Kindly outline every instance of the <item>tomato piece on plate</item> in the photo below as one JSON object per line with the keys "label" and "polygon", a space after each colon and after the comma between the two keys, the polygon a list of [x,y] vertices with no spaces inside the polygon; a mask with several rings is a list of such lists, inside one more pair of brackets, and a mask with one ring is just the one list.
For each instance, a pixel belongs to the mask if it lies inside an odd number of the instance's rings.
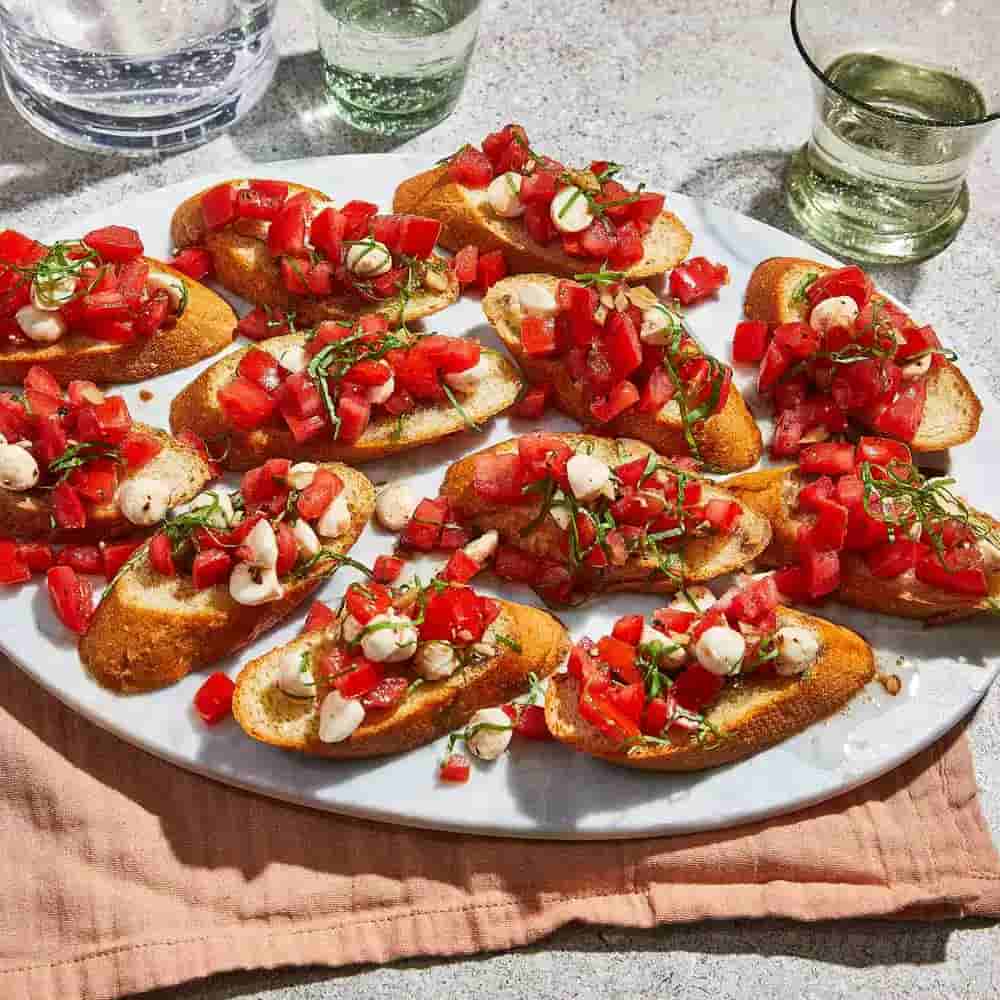
{"label": "tomato piece on plate", "polygon": [[100,547],[101,563],[101,569],[106,579],[111,580],[134,553],[143,544],[140,539],[120,542],[103,542]]}
{"label": "tomato piece on plate", "polygon": [[93,612],[93,592],[89,581],[80,578],[75,570],[68,566],[54,566],[48,570],[46,577],[48,593],[55,613],[64,626],[77,634],[84,635],[89,627]]}
{"label": "tomato piece on plate", "polygon": [[457,279],[462,288],[475,283],[478,273],[478,267],[479,251],[476,245],[467,245],[458,251],[453,260],[452,265]]}
{"label": "tomato piece on plate", "polygon": [[204,722],[209,725],[214,725],[231,715],[232,703],[235,685],[227,675],[221,672],[215,672],[207,678],[195,694],[193,702],[196,710]]}
{"label": "tomato piece on plate", "polygon": [[733,343],[733,358],[736,363],[755,363],[761,361],[767,348],[769,337],[768,324],[762,321],[744,321],[737,324],[734,334]]}
{"label": "tomato piece on plate", "polygon": [[405,561],[397,557],[381,555],[376,558],[373,567],[373,577],[375,581],[384,584],[390,584],[396,581],[401,574],[405,565]]}
{"label": "tomato piece on plate", "polygon": [[481,292],[485,294],[493,284],[507,276],[508,270],[505,258],[501,250],[496,250],[480,254],[477,265],[477,283]]}
{"label": "tomato piece on plate", "polygon": [[441,781],[452,783],[464,783],[468,781],[470,776],[470,762],[463,754],[452,753],[442,763],[439,774]]}
{"label": "tomato piece on plate", "polygon": [[27,557],[18,544],[9,539],[0,539],[0,585],[14,585],[31,580],[32,570]]}
{"label": "tomato piece on plate", "polygon": [[676,267],[670,272],[669,285],[671,295],[680,301],[682,305],[690,305],[714,294],[729,281],[728,268],[724,265],[716,265],[703,256],[689,259]]}
{"label": "tomato piece on plate", "polygon": [[[25,565],[32,574],[46,572],[55,562],[55,555],[51,545],[37,542],[23,542],[17,544],[14,561]],[[4,556],[0,556],[0,573],[4,563],[10,561]],[[4,547],[4,543],[0,541],[0,547]]]}

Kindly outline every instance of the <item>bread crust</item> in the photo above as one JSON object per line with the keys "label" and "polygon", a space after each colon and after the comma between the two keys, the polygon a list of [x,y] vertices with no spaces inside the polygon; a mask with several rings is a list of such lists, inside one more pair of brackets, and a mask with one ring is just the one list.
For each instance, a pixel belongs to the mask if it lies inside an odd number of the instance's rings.
{"label": "bread crust", "polygon": [[183,279],[188,289],[187,307],[173,327],[161,329],[149,337],[142,337],[129,344],[118,344],[95,340],[80,334],[72,333],[49,345],[27,348],[12,346],[0,347],[0,384],[21,384],[32,365],[42,365],[63,387],[73,380],[88,380],[99,384],[135,382],[187,367],[222,350],[233,341],[236,316],[231,306],[212,290],[178,271],[167,263],[151,258],[144,258],[151,268]]}
{"label": "bread crust", "polygon": [[[177,395],[171,405],[170,423],[175,434],[183,430],[193,431],[206,440],[225,438],[228,448],[223,461],[228,468],[239,470],[251,468],[272,457],[288,458],[294,461],[342,461],[353,464],[363,463],[438,441],[467,429],[464,419],[447,401],[430,405],[423,404],[401,424],[388,414],[377,415],[356,443],[347,445],[323,436],[299,444],[288,429],[277,425],[263,427],[247,432],[232,428],[227,422],[217,400],[218,390],[235,376],[240,359],[251,349],[264,349],[278,357],[291,347],[302,345],[306,338],[300,334],[290,334],[257,343],[252,348],[231,352],[207,369]],[[504,410],[516,401],[521,389],[521,381],[515,367],[498,352],[483,348],[483,355],[489,360],[491,371],[478,390],[460,400],[468,416],[479,424]]]}
{"label": "bread crust", "polygon": [[866,642],[854,632],[824,620],[782,606],[777,610],[779,626],[794,625],[809,627],[819,634],[821,642],[820,658],[805,674],[794,677],[747,678],[726,688],[720,702],[709,711],[706,719],[720,730],[723,739],[703,745],[639,746],[624,754],[614,742],[578,715],[579,682],[568,674],[559,674],[550,681],[546,701],[546,720],[555,738],[575,749],[625,767],[653,771],[687,771],[702,770],[741,760],[780,742],[840,709],[875,676],[874,654]]}
{"label": "bread crust", "polygon": [[505,703],[526,689],[531,672],[543,679],[561,664],[569,650],[569,636],[556,619],[541,610],[501,600],[502,611],[492,629],[519,644],[519,651],[503,643],[497,655],[482,665],[467,667],[446,680],[424,683],[392,711],[370,712],[364,723],[343,743],[329,744],[318,740],[319,711],[315,699],[298,699],[287,696],[277,685],[279,662],[284,653],[312,651],[329,639],[327,632],[309,633],[248,663],[239,674],[233,705],[235,718],[250,737],[274,746],[316,756],[341,759],[366,758],[398,753],[422,746],[463,726],[478,709]]}
{"label": "bread crust", "polygon": [[[265,226],[247,220],[213,231],[205,230],[200,204],[206,189],[184,201],[175,211],[171,225],[171,237],[176,248],[198,245],[205,248],[213,258],[216,280],[230,291],[257,305],[294,313],[299,326],[311,326],[326,320],[349,320],[365,314],[381,314],[394,323],[399,321],[398,301],[372,302],[353,294],[316,297],[291,295],[282,284],[278,261],[268,252]],[[447,282],[447,289],[439,293],[421,288],[407,302],[404,318],[409,323],[440,311],[456,301],[461,290],[451,268],[445,267],[440,272]],[[330,198],[319,190],[289,182],[289,194],[309,192],[317,202],[332,203]],[[250,179],[234,178],[225,183],[247,183]],[[435,258],[442,264],[447,264],[442,258]]]}
{"label": "bread crust", "polygon": [[[442,222],[440,244],[454,252],[471,243],[484,252],[502,250],[510,273],[540,272],[569,277],[591,266],[585,260],[567,255],[559,244],[543,245],[530,237],[521,221],[514,219],[500,219],[484,211],[481,195],[451,180],[447,166],[438,166],[406,180],[395,190],[393,211],[429,216]],[[677,216],[669,212],[662,212],[644,239],[645,257],[625,271],[626,279],[635,281],[665,273],[683,260],[690,250],[692,236]]]}
{"label": "bread crust", "polygon": [[[483,307],[488,320],[519,364],[531,383],[552,385],[558,408],[585,426],[599,427],[602,434],[633,437],[646,442],[662,455],[688,455],[690,451],[681,421],[659,420],[659,415],[637,412],[634,407],[606,424],[597,425],[591,414],[580,381],[574,379],[562,359],[530,358],[522,349],[518,325],[511,308],[519,287],[528,284],[542,284],[554,294],[559,280],[544,274],[531,274],[505,279],[493,286],[484,298]],[[703,460],[709,465],[724,471],[737,471],[752,467],[760,458],[763,448],[761,433],[739,390],[733,385],[722,410],[701,423],[693,433]]]}
{"label": "bread crust", "polygon": [[[235,603],[225,584],[197,591],[189,579],[161,577],[149,565],[148,549],[109,587],[96,610],[89,631],[80,639],[79,652],[83,664],[99,683],[121,693],[149,691],[177,682],[191,671],[209,665],[246,646],[258,636],[286,618],[329,574],[321,571],[286,586],[283,599],[253,608]],[[350,528],[325,546],[343,554],[349,551],[360,535],[374,510],[375,488],[361,473],[342,465],[330,464],[329,469],[343,480],[351,514]]]}
{"label": "bread crust", "polygon": [[[908,443],[913,452],[931,452],[953,447],[971,440],[978,431],[982,410],[981,402],[962,371],[950,361],[929,370],[923,378],[927,385],[927,399],[923,418],[912,441]],[[794,291],[809,272],[823,276],[834,269],[826,265],[799,258],[769,258],[759,264],[751,276],[746,292],[744,309],[748,319],[777,324],[804,320],[807,312],[806,302],[792,301]],[[885,297],[876,292],[873,298],[884,301]]]}

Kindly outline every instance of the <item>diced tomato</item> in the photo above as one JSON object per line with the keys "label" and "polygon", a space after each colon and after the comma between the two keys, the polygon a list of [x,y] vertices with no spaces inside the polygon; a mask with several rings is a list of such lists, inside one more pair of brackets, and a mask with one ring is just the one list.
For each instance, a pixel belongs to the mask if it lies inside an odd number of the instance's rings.
{"label": "diced tomato", "polygon": [[756,624],[774,611],[779,602],[779,590],[773,573],[747,584],[733,596],[726,611],[727,617],[733,620]]}
{"label": "diced tomato", "polygon": [[613,739],[623,740],[638,735],[639,729],[636,721],[622,711],[601,694],[596,693],[589,682],[583,686],[579,702],[578,709],[580,716],[590,722],[603,733]]}
{"label": "diced tomato", "polygon": [[230,183],[225,183],[211,189],[201,196],[202,216],[207,229],[212,230],[220,228],[233,221],[236,217],[237,203],[237,189]]}
{"label": "diced tomato", "polygon": [[617,312],[612,312],[607,319],[605,327],[605,347],[615,378],[624,379],[631,375],[643,362],[642,347],[637,330],[627,315]]}
{"label": "diced tomato", "polygon": [[899,438],[904,441],[912,441],[923,418],[928,384],[923,380],[917,380],[909,383],[896,397],[891,403],[880,409],[872,421],[873,428],[882,434]]}
{"label": "diced tomato", "polygon": [[770,456],[776,459],[793,457],[798,454],[801,444],[801,438],[807,429],[801,406],[782,410],[777,419],[770,447]]}
{"label": "diced tomato", "polygon": [[10,539],[0,539],[0,585],[14,585],[26,582],[31,578],[32,570],[19,545]]}
{"label": "diced tomato", "polygon": [[496,250],[486,253],[479,254],[477,266],[477,283],[481,292],[485,294],[493,284],[507,276],[508,272],[507,263],[501,250]]}
{"label": "diced tomato", "polygon": [[916,574],[918,579],[927,584],[954,593],[975,597],[985,597],[989,591],[988,583],[981,559],[973,561],[968,554],[978,555],[978,550],[951,549],[939,554],[933,551],[920,558],[916,565]]}
{"label": "diced tomato", "polygon": [[521,500],[523,483],[520,461],[517,454],[501,454],[486,453],[476,456],[474,461],[473,488],[477,496],[490,502],[499,503],[509,503]]}
{"label": "diced tomato", "polygon": [[274,196],[255,188],[251,187],[238,190],[236,202],[236,213],[238,217],[264,221],[272,221],[277,217],[283,206],[285,199]]}
{"label": "diced tomato", "polygon": [[340,264],[343,242],[348,224],[348,217],[332,207],[327,207],[315,217],[310,228],[310,240],[330,261]]}
{"label": "diced tomato", "polygon": [[441,223],[436,219],[413,215],[404,215],[402,219],[399,235],[399,252],[419,258],[426,258],[430,256],[438,240],[441,229]]}
{"label": "diced tomato", "polygon": [[526,142],[526,136],[523,129],[519,126],[508,124],[502,129],[490,134],[483,140],[482,147],[483,153],[489,158],[492,163],[496,163],[515,139],[515,134],[522,140]]}
{"label": "diced tomato", "polygon": [[262,465],[249,470],[242,476],[240,490],[246,509],[255,509],[266,505],[277,497],[287,498],[288,489],[287,482],[287,475],[291,465],[289,460],[270,459]]}
{"label": "diced tomato", "polygon": [[150,336],[162,327],[171,311],[171,307],[169,299],[165,292],[158,292],[141,305],[139,310],[132,319],[133,332],[139,336]]}
{"label": "diced tomato", "polygon": [[384,613],[391,607],[392,597],[390,593],[385,587],[378,584],[352,584],[346,594],[345,600],[347,612],[362,625],[368,624],[376,615]]}
{"label": "diced tomato", "polygon": [[797,409],[805,403],[810,393],[810,383],[806,375],[802,374],[781,379],[774,387],[774,407],[779,414],[788,409]]}
{"label": "diced tomato", "polygon": [[296,504],[299,515],[308,521],[312,521],[322,516],[329,506],[343,490],[343,482],[338,476],[326,469],[321,467],[316,469],[311,482],[299,494]]}
{"label": "diced tomato", "polygon": [[772,340],[765,351],[758,375],[757,388],[760,393],[768,393],[792,364],[792,357],[778,344]]}
{"label": "diced tomato", "polygon": [[733,360],[738,363],[755,363],[761,361],[767,348],[769,336],[768,324],[762,321],[744,321],[737,324],[734,334],[733,343]]}
{"label": "diced tomato", "polygon": [[91,585],[86,579],[81,579],[70,566],[54,566],[48,570],[46,576],[48,593],[54,610],[61,623],[76,634],[84,635],[89,627],[93,612],[93,593]]}
{"label": "diced tomato", "polygon": [[670,691],[671,695],[678,705],[690,711],[698,712],[715,700],[723,686],[724,678],[696,665],[692,665],[683,670],[677,677]]}
{"label": "diced tomato", "polygon": [[687,632],[697,619],[699,615],[693,611],[689,612],[670,608],[659,608],[653,614],[654,623],[660,627],[666,632],[683,633]]}
{"label": "diced tomato", "polygon": [[773,333],[773,341],[781,347],[783,351],[795,359],[805,359],[811,357],[820,347],[821,335],[808,324],[803,322],[793,322],[779,325]]}
{"label": "diced tomato", "polygon": [[279,577],[285,576],[294,568],[298,560],[299,552],[298,543],[292,529],[286,521],[281,521],[276,525],[275,530],[278,554],[275,569]]}
{"label": "diced tomato", "polygon": [[190,247],[182,250],[170,259],[170,264],[177,270],[196,281],[200,281],[214,276],[214,261],[212,256],[206,249],[199,247]]}
{"label": "diced tomato", "polygon": [[143,544],[141,539],[121,542],[106,542],[101,544],[100,549],[101,571],[107,580],[111,580],[134,553]]}
{"label": "diced tomato", "polygon": [[704,505],[704,518],[719,534],[731,534],[739,522],[742,516],[742,509],[739,503],[724,499],[711,499]]}
{"label": "diced tomato", "polygon": [[302,629],[303,633],[323,630],[336,621],[337,615],[328,605],[316,599],[311,606]]}
{"label": "diced tomato", "polygon": [[640,230],[633,222],[624,222],[617,230],[615,242],[608,256],[608,263],[613,269],[626,270],[643,259],[645,253]]}
{"label": "diced tomato", "polygon": [[141,258],[135,258],[122,265],[119,271],[118,290],[126,302],[130,309],[137,309],[141,304],[149,271],[149,265]]}
{"label": "diced tomato", "polygon": [[902,537],[869,550],[864,556],[868,568],[872,575],[881,578],[894,578],[905,572],[915,569],[919,561],[932,550],[929,546],[906,537]]}
{"label": "diced tomato", "polygon": [[844,547],[850,551],[864,551],[877,545],[883,544],[888,541],[888,529],[885,521],[868,513],[862,503],[858,502],[849,512],[848,529]]}
{"label": "diced tomato", "polygon": [[714,264],[703,256],[690,259],[674,268],[670,273],[669,284],[671,295],[686,306],[701,300],[715,293],[730,280],[727,266]]}
{"label": "diced tomato", "polygon": [[27,268],[44,258],[48,252],[46,247],[15,230],[9,229],[0,230],[0,263]]}
{"label": "diced tomato", "polygon": [[439,774],[441,781],[452,783],[464,783],[468,781],[470,776],[470,762],[463,754],[451,753],[442,763]]}
{"label": "diced tomato", "polygon": [[479,189],[487,187],[493,178],[494,174],[493,164],[485,154],[471,146],[466,146],[457,153],[451,160],[448,166],[448,173],[453,181],[470,188]]}
{"label": "diced tomato", "polygon": [[826,551],[807,551],[801,558],[801,566],[803,573],[803,583],[810,598],[817,599],[833,592],[840,584],[840,558],[838,552]]}
{"label": "diced tomato", "polygon": [[394,583],[399,577],[405,565],[405,560],[391,556],[381,555],[376,558],[373,568],[373,577],[375,581],[384,584]]}
{"label": "diced tomato", "polygon": [[512,704],[502,706],[503,710],[512,721],[514,732],[518,735],[528,739],[539,741],[550,740],[552,736],[546,723],[544,707],[540,705]]}
{"label": "diced tomato", "polygon": [[440,573],[441,578],[450,582],[465,584],[480,572],[482,565],[467,555],[462,549],[455,550]]}
{"label": "diced tomato", "polygon": [[480,640],[486,627],[486,599],[480,597],[470,588],[462,586],[451,586],[445,590],[432,593],[426,604],[424,621],[420,626],[420,640],[440,639],[448,641],[476,642]]}
{"label": "diced tomato", "polygon": [[597,647],[599,657],[620,677],[629,684],[642,679],[635,663],[636,651],[635,646],[612,636],[605,636],[599,640]]}
{"label": "diced tomato", "polygon": [[642,191],[637,193],[636,198],[628,207],[631,218],[635,221],[647,224],[652,224],[663,210],[665,195],[654,192]]}
{"label": "diced tomato", "polygon": [[853,473],[855,466],[855,449],[852,444],[823,442],[806,446],[799,455],[799,465],[802,472],[811,474],[836,476]]}
{"label": "diced tomato", "polygon": [[601,397],[591,402],[590,411],[593,417],[600,423],[605,423],[613,419],[634,405],[639,400],[639,392],[632,382],[626,380],[616,384],[606,398]]}
{"label": "diced tomato", "polygon": [[458,251],[453,260],[453,266],[457,280],[462,288],[472,284],[476,281],[478,273],[478,267],[479,251],[476,245],[467,245]]}
{"label": "diced tomato", "polygon": [[232,557],[225,551],[221,549],[209,549],[200,552],[195,556],[192,567],[192,578],[195,588],[199,590],[222,584],[228,579],[232,566]]}
{"label": "diced tomato", "polygon": [[303,254],[305,250],[305,239],[307,228],[307,206],[305,202],[291,197],[282,207],[280,211],[270,224],[267,237],[268,250],[274,256]]}
{"label": "diced tomato", "polygon": [[121,455],[128,469],[135,470],[141,468],[159,454],[163,446],[157,438],[141,432],[130,430],[120,445]]}
{"label": "diced tomato", "polygon": [[538,357],[552,354],[556,349],[555,326],[555,318],[530,315],[526,315],[522,320],[520,332],[521,345],[525,353],[530,357]]}
{"label": "diced tomato", "polygon": [[269,393],[273,393],[281,383],[281,374],[278,360],[270,352],[256,348],[251,348],[241,357],[237,369],[238,375],[250,380]]}
{"label": "diced tomato", "polygon": [[534,582],[539,570],[539,561],[530,553],[512,546],[501,544],[497,549],[494,565],[494,571],[498,577],[517,582]]}
{"label": "diced tomato", "polygon": [[902,331],[906,341],[898,348],[896,357],[900,359],[909,359],[918,355],[922,356],[931,351],[939,350],[941,345],[938,337],[932,326],[917,327],[914,325],[909,325]]}
{"label": "diced tomato", "polygon": [[333,685],[344,698],[358,698],[375,689],[383,681],[384,671],[382,665],[361,657],[354,668],[337,676],[333,681]]}
{"label": "diced tomato", "polygon": [[612,503],[610,508],[612,515],[618,523],[623,525],[642,526],[664,511],[665,501],[655,493],[647,492],[635,492],[630,488],[626,488],[621,497]]}
{"label": "diced tomato", "polygon": [[641,727],[643,733],[659,738],[663,733],[672,714],[672,705],[662,698],[653,698],[648,701],[644,710]]}
{"label": "diced tomato", "polygon": [[[817,519],[807,530],[806,547],[821,550],[840,550],[845,544],[847,535],[849,516],[847,508],[830,499],[820,499],[815,502],[813,508],[817,514]],[[803,540],[800,535],[800,546]]]}
{"label": "diced tomato", "polygon": [[83,237],[83,242],[99,253],[104,260],[119,263],[128,261],[143,254],[144,247],[137,231],[128,227],[116,225],[110,225],[92,231]]}
{"label": "diced tomato", "polygon": [[287,182],[269,179],[250,179],[250,189],[270,197],[283,201],[287,198],[289,187]]}
{"label": "diced tomato", "polygon": [[87,462],[71,471],[66,481],[85,499],[99,505],[109,504],[113,499],[118,483],[118,470],[116,461],[109,458],[98,458]]}
{"label": "diced tomato", "polygon": [[517,438],[517,457],[521,466],[517,477],[516,500],[521,498],[522,483],[530,483],[549,477],[564,485],[566,484],[566,466],[573,454],[572,448],[557,436],[543,433],[532,433]]}
{"label": "diced tomato", "polygon": [[556,194],[556,176],[546,171],[537,171],[533,174],[523,178],[519,196],[520,201],[526,206],[541,206],[547,209]]}
{"label": "diced tomato", "polygon": [[409,522],[401,535],[401,541],[405,546],[423,551],[429,551],[439,546],[443,527],[449,516],[448,501],[441,499],[434,500],[425,498],[417,506]]}
{"label": "diced tomato", "polygon": [[545,383],[527,388],[520,400],[511,409],[511,414],[521,419],[537,419],[543,415],[546,409],[552,390],[551,384]]}
{"label": "diced tomato", "polygon": [[[47,571],[55,563],[55,555],[51,546],[45,543],[33,542],[18,542],[12,562],[24,565],[33,574]],[[4,542],[0,541],[0,550],[4,551],[0,558],[0,573],[2,573],[4,564],[11,563]]]}
{"label": "diced tomato", "polygon": [[614,638],[632,646],[637,646],[643,633],[644,621],[643,615],[631,614],[619,618],[615,623],[612,630],[612,634]]}
{"label": "diced tomato", "polygon": [[868,437],[861,437],[858,443],[857,454],[857,465],[866,462],[885,468],[894,463],[905,465],[912,465],[912,458],[910,450],[906,444],[891,439]]}
{"label": "diced tomato", "polygon": [[370,418],[371,405],[367,400],[354,398],[346,395],[341,395],[337,405],[337,415],[340,421],[336,438],[346,444],[353,444],[361,437],[368,425]]}
{"label": "diced tomato", "polygon": [[235,690],[235,684],[227,675],[221,672],[215,672],[208,677],[195,694],[193,703],[196,710],[205,724],[214,725],[231,715],[233,697]]}
{"label": "diced tomato", "polygon": [[641,722],[645,703],[645,689],[641,680],[624,686],[611,685],[603,696],[620,714],[637,725]]}
{"label": "diced tomato", "polygon": [[827,501],[832,499],[834,495],[834,484],[831,478],[827,476],[823,476],[802,488],[799,493],[797,499],[798,505],[801,509],[814,512],[818,510],[818,504],[822,501]]}
{"label": "diced tomato", "polygon": [[123,344],[130,343],[134,340],[137,333],[135,326],[131,321],[112,319],[98,319],[90,324],[88,328],[89,335],[94,339],[106,342]]}
{"label": "diced tomato", "polygon": [[307,371],[301,371],[288,376],[274,394],[283,415],[291,414],[303,420],[323,412],[323,399],[315,383]]}
{"label": "diced tomato", "polygon": [[252,430],[267,422],[273,416],[276,406],[275,399],[255,383],[246,378],[238,377],[219,389],[217,396],[219,404],[228,422],[240,430]]}
{"label": "diced tomato", "polygon": [[360,200],[352,200],[345,204],[340,211],[345,220],[343,238],[347,240],[357,240],[368,234],[371,221],[377,213],[379,207],[372,203]]}
{"label": "diced tomato", "polygon": [[152,566],[160,575],[171,577],[176,576],[176,568],[173,560],[172,547],[169,539],[164,533],[159,533],[152,538],[149,547],[149,559]]}
{"label": "diced tomato", "polygon": [[854,299],[858,306],[859,310],[863,309],[871,297],[873,289],[872,281],[861,268],[855,265],[851,265],[828,272],[810,284],[806,289],[805,294],[810,307],[814,307],[820,302],[832,297],[848,296]]}
{"label": "diced tomato", "polygon": [[383,710],[393,707],[403,701],[409,688],[409,680],[402,676],[389,676],[383,678],[375,687],[361,697],[361,703],[366,710]]}
{"label": "diced tomato", "polygon": [[796,602],[807,600],[809,596],[804,573],[801,566],[792,566],[776,571],[773,576],[780,595],[787,601]]}
{"label": "diced tomato", "polygon": [[52,492],[53,517],[58,527],[65,530],[73,530],[85,527],[87,522],[86,510],[79,493],[65,481],[58,484]]}

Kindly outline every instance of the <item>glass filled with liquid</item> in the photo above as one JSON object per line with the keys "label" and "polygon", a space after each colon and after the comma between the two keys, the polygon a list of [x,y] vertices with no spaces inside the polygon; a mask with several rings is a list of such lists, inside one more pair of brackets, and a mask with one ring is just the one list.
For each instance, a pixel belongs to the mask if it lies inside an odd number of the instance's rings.
{"label": "glass filled with liquid", "polygon": [[953,240],[970,210],[965,177],[974,152],[1000,114],[1000,4],[995,0],[901,0],[890,4],[874,4],[869,0],[843,0],[835,5],[821,0],[792,0],[792,30],[797,46],[813,74],[814,120],[811,140],[793,156],[786,179],[786,196],[791,213],[812,239],[838,254],[865,262],[888,263],[920,260],[938,253]]}

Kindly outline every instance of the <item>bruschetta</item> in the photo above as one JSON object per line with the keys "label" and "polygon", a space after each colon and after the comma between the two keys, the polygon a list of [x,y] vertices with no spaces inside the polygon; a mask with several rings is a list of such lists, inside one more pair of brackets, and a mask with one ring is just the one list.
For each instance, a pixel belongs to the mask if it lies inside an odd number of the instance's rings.
{"label": "bruschetta", "polygon": [[862,437],[857,444],[826,442],[802,448],[798,465],[753,472],[727,480],[724,485],[742,502],[770,520],[773,540],[760,558],[766,565],[787,567],[775,574],[780,590],[787,600],[808,601],[831,595],[851,606],[902,617],[946,621],[1000,608],[1000,522],[968,505],[958,494],[955,481],[945,476],[925,476],[912,462],[907,446],[895,440]]}
{"label": "bruschetta", "polygon": [[758,265],[749,282],[745,303],[746,322],[736,328],[733,351],[736,362],[759,363],[758,390],[773,400],[777,420],[770,453],[776,458],[793,458],[803,444],[824,440],[844,431],[849,426],[905,442],[913,452],[937,451],[970,441],[977,432],[983,406],[931,326],[919,326],[905,312],[875,290],[871,278],[856,265],[834,269],[820,263],[792,258],[772,258]]}
{"label": "bruschetta", "polygon": [[160,531],[125,565],[106,590],[78,647],[83,664],[102,685],[123,692],[150,690],[176,682],[193,670],[213,663],[239,649],[282,620],[340,565],[368,522],[374,505],[374,488],[366,478],[346,465],[293,463],[274,459],[244,474],[239,492],[213,490],[200,494],[187,507],[170,512]]}
{"label": "bruschetta", "polygon": [[186,367],[223,349],[232,342],[236,319],[233,309],[214,292],[164,262],[143,256],[143,245],[136,231],[122,226],[108,226],[91,232],[79,240],[63,240],[47,246],[11,229],[0,231],[0,384],[21,384],[31,367],[41,365],[63,386],[76,379],[102,383],[135,382]]}
{"label": "bruschetta", "polygon": [[[273,746],[333,758],[365,758],[397,753],[424,745],[464,725],[479,710],[504,703],[527,688],[532,674],[543,679],[562,663],[570,646],[567,633],[557,620],[541,610],[479,595],[470,587],[434,582],[426,586],[415,583],[392,590],[375,583],[351,585],[333,623],[323,630],[311,632],[245,665],[238,678],[233,703],[234,716],[249,736]],[[505,716],[502,725],[513,728]]]}
{"label": "bruschetta", "polygon": [[44,368],[33,366],[25,377],[23,399],[8,392],[0,393],[0,529],[7,538],[77,543],[98,541],[150,531],[162,518],[169,507],[191,500],[214,475],[209,463],[192,447],[174,439],[164,432],[133,421],[123,397],[105,395],[93,382],[71,381],[67,393]]}
{"label": "bruschetta", "polygon": [[236,179],[216,185],[186,200],[175,210],[170,231],[176,247],[202,247],[211,255],[216,279],[230,291],[266,310],[293,312],[302,326],[378,312],[396,323],[415,320],[444,309],[459,297],[458,282],[445,260],[433,252],[440,228],[438,221],[413,215],[379,215],[376,204],[353,200],[338,209],[323,192],[296,184],[264,179]]}
{"label": "bruschetta", "polygon": [[501,250],[511,273],[542,272],[565,276],[599,268],[604,263],[634,281],[664,273],[686,257],[693,237],[677,217],[664,209],[664,195],[640,189],[629,190],[616,179],[621,166],[610,162],[593,162],[586,170],[573,170],[533,149],[522,126],[509,125],[485,139],[480,150],[468,144],[439,165],[400,184],[394,196],[394,211],[433,217],[442,223],[440,243],[454,252],[469,244],[487,252]]}
{"label": "bruschetta", "polygon": [[610,636],[574,645],[566,671],[551,678],[546,697],[546,720],[553,737],[575,749],[625,767],[661,771],[694,771],[739,761],[780,742],[841,708],[875,676],[874,652],[858,634],[818,618],[778,605],[778,590],[772,576],[764,576],[715,600],[710,592],[676,597],[669,606],[653,612],[651,623],[638,613],[618,619]]}
{"label": "bruschetta", "polygon": [[534,385],[550,386],[556,406],[572,417],[609,435],[626,435],[646,442],[663,455],[688,455],[720,471],[738,471],[755,465],[762,451],[761,434],[737,387],[732,382],[732,369],[706,354],[684,327],[678,306],[665,304],[647,286],[625,286],[619,275],[600,272],[572,281],[541,274],[522,275],[500,281],[484,296],[483,307],[487,318]]}
{"label": "bruschetta", "polygon": [[263,341],[254,347],[230,353],[199,376],[172,401],[171,424],[175,431],[194,431],[204,439],[225,438],[228,444],[225,462],[235,469],[246,469],[270,457],[361,462],[423,445],[474,426],[514,404],[522,385],[515,367],[497,352],[481,348],[474,340],[437,335],[419,336],[404,328],[390,330],[384,316],[364,316],[355,325],[326,321],[313,330]]}
{"label": "bruschetta", "polygon": [[[500,577],[528,583],[550,603],[568,603],[598,591],[676,592],[689,582],[702,582],[746,566],[768,546],[771,533],[767,520],[711,482],[660,456],[642,442],[574,434],[535,434],[521,436],[462,459],[449,468],[440,492],[453,519],[471,533],[499,542],[493,568]],[[402,537],[405,544],[414,533],[406,531]],[[424,520],[418,507],[413,520]]]}

